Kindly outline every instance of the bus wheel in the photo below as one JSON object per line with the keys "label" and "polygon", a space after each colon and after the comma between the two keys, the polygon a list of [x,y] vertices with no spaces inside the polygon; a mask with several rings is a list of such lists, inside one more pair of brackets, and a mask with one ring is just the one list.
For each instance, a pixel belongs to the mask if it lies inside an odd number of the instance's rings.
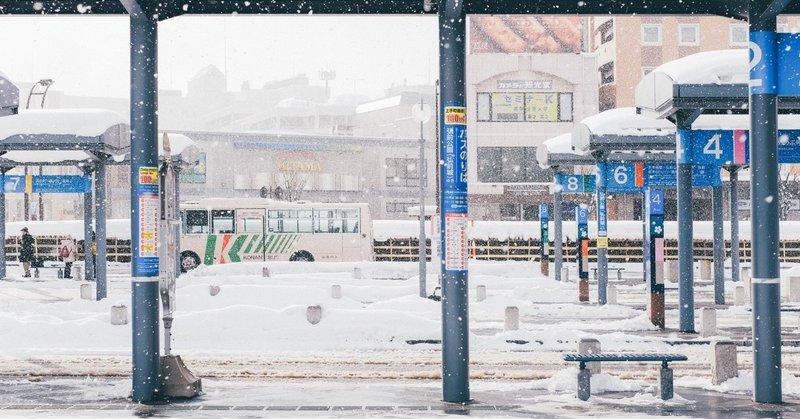
{"label": "bus wheel", "polygon": [[313,257],[309,252],[305,251],[300,251],[296,252],[291,256],[289,260],[292,261],[311,262],[315,261]]}
{"label": "bus wheel", "polygon": [[186,251],[181,253],[180,258],[180,264],[182,272],[187,272],[190,270],[197,268],[200,264],[200,259],[194,252]]}

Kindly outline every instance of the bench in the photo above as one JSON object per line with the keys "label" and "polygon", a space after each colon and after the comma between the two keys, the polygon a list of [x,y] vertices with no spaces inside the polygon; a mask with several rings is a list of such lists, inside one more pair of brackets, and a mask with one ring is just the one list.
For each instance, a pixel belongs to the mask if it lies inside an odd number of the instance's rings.
{"label": "bench", "polygon": [[[616,270],[617,272],[617,280],[622,281],[622,271],[626,270],[625,269],[624,267],[608,267],[608,271],[611,271]],[[593,268],[589,268],[593,271],[593,276],[595,283],[598,279],[598,273],[597,275],[598,268],[596,267],[591,267]]]}
{"label": "bench", "polygon": [[590,397],[590,379],[591,373],[586,367],[586,362],[661,362],[659,386],[660,397],[663,401],[673,398],[673,376],[672,371],[668,366],[668,362],[679,361],[684,361],[688,360],[687,355],[675,354],[654,354],[632,353],[616,353],[586,354],[571,353],[562,355],[565,362],[579,362],[578,385],[578,399],[585,401]]}

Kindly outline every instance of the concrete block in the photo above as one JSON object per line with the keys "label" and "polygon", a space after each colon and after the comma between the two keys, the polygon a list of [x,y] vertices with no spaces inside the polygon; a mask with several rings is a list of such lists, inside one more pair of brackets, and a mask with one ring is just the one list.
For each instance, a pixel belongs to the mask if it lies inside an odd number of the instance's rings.
{"label": "concrete block", "polygon": [[751,274],[750,276],[751,270],[751,268],[749,267],[742,267],[741,270],[741,276],[740,276],[743,281],[749,281],[751,278]]}
{"label": "concrete block", "polygon": [[679,260],[667,260],[666,263],[666,277],[669,282],[673,283],[677,283],[679,280]]}
{"label": "concrete block", "polygon": [[712,336],[716,334],[716,309],[709,307],[705,307],[701,309],[701,331],[700,336],[705,337]]}
{"label": "concrete block", "polygon": [[269,277],[270,277],[270,271],[269,267],[265,266],[263,267],[262,268],[262,277],[266,278]]}
{"label": "concrete block", "polygon": [[308,322],[313,325],[318,324],[321,320],[322,310],[320,305],[313,305],[307,307],[306,317]]}
{"label": "concrete block", "polygon": [[731,378],[738,376],[738,370],[736,346],[733,342],[715,342],[711,347],[712,354],[711,366],[712,384],[717,385]]}
{"label": "concrete block", "polygon": [[362,277],[362,269],[359,267],[354,267],[353,272],[353,278],[356,279],[361,279]]}
{"label": "concrete block", "polygon": [[699,276],[700,280],[708,281],[712,280],[712,261],[707,259],[701,259],[697,261],[700,272],[699,271]]}
{"label": "concrete block", "polygon": [[800,302],[800,277],[793,276],[788,278],[788,283],[786,288],[788,288],[788,302]]}
{"label": "concrete block", "polygon": [[661,400],[668,400],[673,398],[673,372],[671,368],[660,368],[659,393]]}
{"label": "concrete block", "polygon": [[746,275],[748,276],[743,278],[744,286],[745,300],[746,304],[752,304],[752,278],[750,275]]}
{"label": "concrete block", "polygon": [[341,299],[342,296],[341,285],[332,285],[331,288],[331,297],[334,299]]}
{"label": "concrete block", "polygon": [[[583,354],[601,354],[601,345],[598,339],[590,338],[581,338],[578,344],[578,353]],[[601,371],[601,362],[586,362],[586,368],[593,374],[599,374]]]}
{"label": "concrete block", "polygon": [[81,266],[77,266],[73,265],[72,270],[72,275],[76,281],[80,281],[83,280],[83,270]]}
{"label": "concrete block", "polygon": [[739,306],[745,305],[746,298],[745,293],[745,287],[741,285],[737,285],[734,289],[734,305]]}
{"label": "concrete block", "polygon": [[509,306],[505,308],[505,322],[504,327],[506,331],[513,330],[519,330],[519,311],[518,307],[513,306]]}
{"label": "concrete block", "polygon": [[202,391],[202,386],[201,379],[192,374],[184,364],[179,356],[174,355],[170,356],[160,356],[161,382],[162,395],[169,398],[192,398],[198,396]]}
{"label": "concrete block", "polygon": [[578,398],[583,401],[589,400],[591,385],[590,387],[591,379],[590,381],[591,374],[589,370],[585,369],[579,370],[578,377],[578,389],[577,387]]}
{"label": "concrete block", "polygon": [[214,285],[209,285],[209,293],[211,296],[215,296],[219,294],[220,290],[220,286]]}
{"label": "concrete block", "polygon": [[569,269],[565,267],[562,268],[561,276],[561,280],[565,282],[569,282]]}
{"label": "concrete block", "polygon": [[478,285],[476,288],[476,297],[478,302],[486,300],[486,286],[484,285]]}
{"label": "concrete block", "polygon": [[86,283],[80,285],[80,295],[81,299],[92,300],[94,299],[94,295],[92,287],[92,284]]}
{"label": "concrete block", "polygon": [[617,297],[618,295],[617,290],[615,285],[607,285],[607,290],[606,303],[610,305],[616,305],[617,303]]}
{"label": "concrete block", "polygon": [[124,325],[128,323],[128,313],[126,305],[113,305],[110,310],[110,321],[112,325]]}

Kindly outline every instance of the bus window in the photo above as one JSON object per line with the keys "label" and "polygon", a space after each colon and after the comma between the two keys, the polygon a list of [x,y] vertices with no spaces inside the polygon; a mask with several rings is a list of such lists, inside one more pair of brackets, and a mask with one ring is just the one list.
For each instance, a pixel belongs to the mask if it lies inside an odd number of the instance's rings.
{"label": "bus window", "polygon": [[263,233],[263,217],[242,217],[240,220],[240,224],[242,227],[240,233]]}
{"label": "bus window", "polygon": [[234,210],[211,210],[212,224],[212,232],[216,234],[233,233],[235,232],[234,225]]}
{"label": "bus window", "polygon": [[359,216],[359,209],[346,209],[342,210],[315,210],[314,233],[355,233],[359,232],[358,228]]}
{"label": "bus window", "polygon": [[184,221],[183,230],[185,234],[208,234],[209,230],[208,219],[208,212],[204,210],[188,210],[184,212]]}
{"label": "bus window", "polygon": [[297,210],[298,226],[298,232],[305,233],[312,233],[312,210]]}
{"label": "bus window", "polygon": [[342,216],[344,219],[344,225],[345,227],[343,231],[349,233],[359,233],[359,209],[346,209],[342,211]]}

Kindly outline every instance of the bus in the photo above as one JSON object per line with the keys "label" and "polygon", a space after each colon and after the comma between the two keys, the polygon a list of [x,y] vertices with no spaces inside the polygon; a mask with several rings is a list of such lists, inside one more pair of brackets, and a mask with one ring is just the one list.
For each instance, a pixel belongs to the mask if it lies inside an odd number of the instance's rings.
{"label": "bus", "polygon": [[188,271],[202,265],[212,265],[246,261],[363,261],[372,259],[373,235],[368,203],[313,203],[305,201],[288,202],[262,198],[206,198],[196,201],[188,201],[181,204],[180,264],[182,271]]}

